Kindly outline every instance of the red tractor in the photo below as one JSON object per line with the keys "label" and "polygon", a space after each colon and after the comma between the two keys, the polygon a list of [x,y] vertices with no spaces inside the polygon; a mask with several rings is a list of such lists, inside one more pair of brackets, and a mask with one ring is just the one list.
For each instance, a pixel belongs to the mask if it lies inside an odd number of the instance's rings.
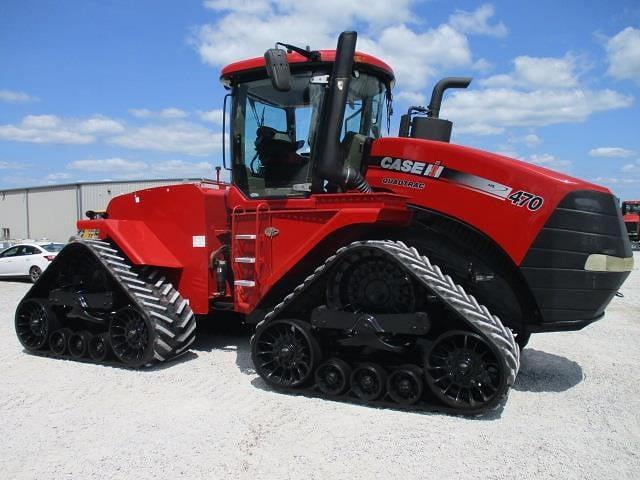
{"label": "red tractor", "polygon": [[636,250],[640,249],[640,200],[634,200],[632,201],[624,201],[622,204],[622,210],[623,218],[629,238],[632,244],[632,248]]}
{"label": "red tractor", "polygon": [[380,405],[440,408],[474,415],[497,405],[516,380],[521,349],[532,333],[580,329],[599,319],[632,268],[633,256],[615,197],[605,188],[506,157],[449,143],[452,123],[438,117],[445,89],[467,87],[471,78],[445,78],[435,86],[429,107],[413,107],[402,118],[399,136],[381,138],[382,125],[389,122],[394,71],[383,61],[355,50],[356,32],[343,32],[335,51],[314,51],[284,44],[260,57],[232,64],[222,69],[221,80],[231,104],[228,140],[232,183],[210,182],[148,189],[114,198],[105,210],[77,223],[81,236],[64,248],[17,308],[15,324],[18,337],[28,352],[142,368],[174,358],[188,350],[196,335],[196,324],[231,315],[256,327],[250,344],[256,371],[270,387]]}

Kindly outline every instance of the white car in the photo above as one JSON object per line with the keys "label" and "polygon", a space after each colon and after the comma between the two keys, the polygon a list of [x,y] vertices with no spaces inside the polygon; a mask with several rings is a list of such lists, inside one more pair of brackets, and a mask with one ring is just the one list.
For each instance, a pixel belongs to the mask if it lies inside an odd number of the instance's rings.
{"label": "white car", "polygon": [[7,248],[0,252],[0,277],[28,277],[35,283],[57,254],[65,245],[61,243],[45,242],[38,242],[36,243],[20,243]]}

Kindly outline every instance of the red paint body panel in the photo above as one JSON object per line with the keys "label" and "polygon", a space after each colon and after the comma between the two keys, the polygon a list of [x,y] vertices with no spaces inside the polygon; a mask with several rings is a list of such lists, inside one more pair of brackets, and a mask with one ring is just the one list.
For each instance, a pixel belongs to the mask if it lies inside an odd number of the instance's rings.
{"label": "red paint body panel", "polygon": [[[240,73],[245,73],[249,71],[265,68],[265,61],[263,56],[236,62],[223,67],[220,78],[227,78]],[[386,63],[371,55],[359,52],[355,52],[354,59],[357,64],[369,65],[384,71],[393,79],[394,75],[392,68]],[[293,52],[286,55],[290,64],[305,63],[309,62],[309,59],[297,53]],[[320,50],[321,62],[333,62],[335,59],[335,50]]]}
{"label": "red paint body panel", "polygon": [[[200,185],[186,184],[153,188],[119,196],[111,200],[107,209],[108,220],[84,220],[78,222],[78,229],[100,229],[99,238],[112,238],[134,264],[159,266],[171,268],[172,279],[184,297],[189,299],[190,304],[195,313],[206,314],[209,310],[209,300],[215,284],[208,266],[210,253],[221,246],[221,235],[230,230],[226,201],[227,186],[204,183]],[[204,241],[204,246],[194,246],[194,237],[201,237]]]}
{"label": "red paint body panel", "polygon": [[[234,264],[234,278],[256,281],[256,287],[236,287],[235,298],[237,310],[248,314],[263,296],[316,246],[334,232],[340,230],[344,243],[348,243],[350,234],[355,232],[360,225],[408,225],[412,214],[406,207],[405,197],[389,194],[329,194],[313,195],[308,198],[257,200],[247,198],[233,186],[229,193],[229,206],[233,205],[234,217],[233,236],[240,234],[257,234],[257,243],[233,241],[234,258],[247,256],[256,258],[256,264]],[[265,234],[267,228],[276,228],[278,233],[271,237]]]}
{"label": "red paint body panel", "polygon": [[[513,205],[511,201],[492,196],[444,179],[437,179],[384,169],[373,166],[368,169],[366,178],[374,188],[383,188],[410,197],[408,203],[439,212],[462,221],[481,231],[498,244],[518,266],[544,224],[563,197],[573,190],[592,190],[610,193],[607,189],[557,172],[506,157],[466,147],[440,142],[409,138],[381,138],[373,143],[371,156],[407,159],[429,163],[441,162],[441,166],[511,187],[512,191],[525,190],[544,199],[542,207],[535,212]],[[391,177],[415,182],[418,178],[425,186],[423,190],[385,184],[383,179]]]}

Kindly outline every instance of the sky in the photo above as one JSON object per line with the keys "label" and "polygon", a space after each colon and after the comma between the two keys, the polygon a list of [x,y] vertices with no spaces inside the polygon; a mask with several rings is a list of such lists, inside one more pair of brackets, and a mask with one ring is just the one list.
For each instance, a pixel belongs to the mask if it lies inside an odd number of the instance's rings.
{"label": "sky", "polygon": [[411,105],[427,104],[433,84],[443,76],[473,76],[469,89],[446,94],[440,116],[454,122],[453,142],[507,155],[609,187],[620,199],[640,198],[640,0],[595,0],[460,2],[448,0],[199,0],[66,0],[62,2],[27,0],[3,0],[0,6],[0,189],[85,181],[154,178],[214,177],[213,168],[221,163],[223,89],[218,80],[221,67],[233,61],[261,55],[277,41],[316,48],[335,48],[338,33],[344,30],[358,30],[358,50],[374,54],[392,66],[397,78],[394,94],[395,118],[390,135],[396,135],[399,115]]}

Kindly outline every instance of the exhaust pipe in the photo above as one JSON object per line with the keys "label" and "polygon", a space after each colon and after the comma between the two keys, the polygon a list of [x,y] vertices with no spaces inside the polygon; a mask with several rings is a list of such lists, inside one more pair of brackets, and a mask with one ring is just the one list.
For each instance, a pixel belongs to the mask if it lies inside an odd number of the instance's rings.
{"label": "exhaust pipe", "polygon": [[429,105],[428,106],[428,117],[434,118],[438,119],[443,96],[445,91],[450,88],[467,88],[473,79],[469,77],[447,77],[440,80],[434,87]]}
{"label": "exhaust pipe", "polygon": [[332,74],[330,80],[329,89],[323,110],[323,121],[324,129],[320,131],[316,143],[319,147],[317,167],[317,173],[319,177],[330,182],[335,183],[346,189],[356,189],[365,193],[371,192],[371,188],[363,177],[360,172],[350,167],[344,168],[340,147],[340,135],[343,123],[350,82],[353,70],[357,33],[353,31],[347,31],[340,34],[336,51]]}
{"label": "exhaust pipe", "polygon": [[[427,108],[418,106],[410,107],[407,113],[401,117],[399,133],[399,137],[409,137],[428,140],[446,142],[450,141],[453,123],[447,120],[438,118],[444,93],[448,88],[467,88],[473,78],[465,77],[447,77],[442,79],[434,86],[430,102]],[[413,116],[417,114],[422,116]]]}

